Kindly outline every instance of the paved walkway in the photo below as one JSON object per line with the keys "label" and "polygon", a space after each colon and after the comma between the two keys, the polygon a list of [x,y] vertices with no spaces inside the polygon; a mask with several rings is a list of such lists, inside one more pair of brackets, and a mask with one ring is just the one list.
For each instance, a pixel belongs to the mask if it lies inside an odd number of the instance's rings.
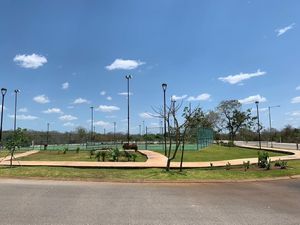
{"label": "paved walkway", "polygon": [[[15,159],[31,155],[32,154],[38,153],[40,151],[38,150],[30,150],[32,151],[28,151],[21,153],[14,154],[14,157]],[[0,163],[1,161],[0,166],[2,162],[10,160],[11,156],[10,154],[5,157],[0,157]]]}
{"label": "paved walkway", "polygon": [[[50,166],[73,167],[86,167],[97,168],[101,167],[106,168],[164,168],[167,162],[167,158],[163,155],[159,153],[147,150],[139,150],[140,153],[145,155],[149,159],[145,162],[94,162],[72,161],[16,161],[18,160],[13,161],[13,165],[30,166]],[[232,165],[242,165],[244,161],[250,161],[250,164],[257,164],[257,157],[254,158],[248,158],[228,160],[207,162],[184,162],[183,165],[184,168],[201,168],[210,167],[210,162],[215,166],[225,166],[228,162]],[[282,160],[293,160],[300,159],[300,151],[295,150],[291,150],[271,148],[265,148],[263,149],[278,152],[287,153],[290,155],[269,157],[273,161],[281,159]],[[16,153],[15,158],[18,158],[26,156],[37,153],[39,151],[34,150],[23,153],[17,154]],[[5,158],[0,158],[0,165],[9,165],[10,156]],[[171,162],[171,168],[177,168],[180,166],[180,162]],[[238,145],[241,147],[245,147],[257,149],[259,148],[257,147],[242,145]]]}

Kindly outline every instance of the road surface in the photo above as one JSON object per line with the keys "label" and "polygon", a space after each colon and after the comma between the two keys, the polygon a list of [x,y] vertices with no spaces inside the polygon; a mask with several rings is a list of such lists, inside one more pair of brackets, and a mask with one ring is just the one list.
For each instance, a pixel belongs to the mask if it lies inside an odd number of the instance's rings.
{"label": "road surface", "polygon": [[81,224],[141,225],[162,224],[167,225],[226,224],[269,224],[273,225],[282,224],[300,224],[300,180],[289,180],[262,182],[230,183],[175,184],[136,184],[81,182],[45,181],[0,179],[0,224],[23,224],[68,224],[72,225]]}

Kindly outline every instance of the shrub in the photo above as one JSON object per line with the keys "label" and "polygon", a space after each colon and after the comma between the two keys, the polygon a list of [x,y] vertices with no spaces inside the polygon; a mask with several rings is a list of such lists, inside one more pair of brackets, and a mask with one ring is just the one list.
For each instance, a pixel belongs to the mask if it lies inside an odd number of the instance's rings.
{"label": "shrub", "polygon": [[267,162],[266,166],[266,170],[270,170],[271,168],[271,159]]}
{"label": "shrub", "polygon": [[135,162],[137,157],[137,154],[134,153],[130,156],[132,156],[133,162]]}
{"label": "shrub", "polygon": [[113,161],[118,161],[120,154],[120,152],[118,148],[114,148],[111,153],[111,154]]}
{"label": "shrub", "polygon": [[268,152],[262,151],[264,152],[259,151],[258,154],[258,166],[261,168],[267,168],[268,163],[269,159],[269,155]]}
{"label": "shrub", "polygon": [[126,151],[124,151],[125,157],[126,157],[129,162],[132,157],[132,155]]}
{"label": "shrub", "polygon": [[90,150],[89,152],[90,158],[90,160],[92,156],[95,155],[95,151],[94,150]]}
{"label": "shrub", "polygon": [[67,146],[65,149],[64,147],[63,154],[66,154],[68,150]]}
{"label": "shrub", "polygon": [[76,149],[76,153],[79,153],[80,149],[80,147],[77,147]]}
{"label": "shrub", "polygon": [[281,161],[280,165],[280,169],[286,169],[287,167],[287,161]]}
{"label": "shrub", "polygon": [[245,171],[249,169],[250,167],[250,161],[246,161],[248,162],[244,161],[243,164],[244,169]]}
{"label": "shrub", "polygon": [[100,160],[101,152],[100,150],[96,150],[94,153],[95,157],[99,163]]}
{"label": "shrub", "polygon": [[100,156],[101,154],[102,161],[104,162],[107,154],[106,149],[105,151],[101,151]]}
{"label": "shrub", "polygon": [[281,160],[279,159],[280,160],[276,160],[274,164],[275,167],[281,167]]}
{"label": "shrub", "polygon": [[231,169],[231,165],[229,161],[226,165],[226,170],[230,170]]}

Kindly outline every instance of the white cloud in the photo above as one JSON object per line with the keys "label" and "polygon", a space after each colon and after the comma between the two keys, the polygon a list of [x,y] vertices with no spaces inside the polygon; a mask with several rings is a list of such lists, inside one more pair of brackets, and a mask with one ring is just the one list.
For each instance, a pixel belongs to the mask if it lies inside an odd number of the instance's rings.
{"label": "white cloud", "polygon": [[[125,96],[129,95],[128,94],[128,92],[121,92],[119,93],[118,94],[118,95]],[[134,94],[131,92],[129,92],[130,97],[132,95]]]}
{"label": "white cloud", "polygon": [[300,96],[296,96],[298,97],[295,97],[291,99],[291,103],[300,103]]}
{"label": "white cloud", "polygon": [[211,95],[207,93],[204,93],[195,97],[193,96],[188,97],[187,101],[205,101],[210,99]]}
{"label": "white cloud", "polygon": [[106,99],[110,101],[112,100],[112,97],[111,96],[107,96],[107,98]]}
{"label": "white cloud", "polygon": [[129,60],[117,59],[110,65],[106,66],[106,69],[109,70],[123,69],[124,70],[131,70],[136,68],[141,65],[145,64],[146,63],[138,60]]}
{"label": "white cloud", "polygon": [[139,113],[139,116],[144,119],[150,119],[154,117],[149,113],[147,112],[142,112],[144,113]]}
{"label": "white cloud", "polygon": [[103,121],[95,121],[94,124],[95,126],[106,127],[111,127],[111,124],[107,122]]}
{"label": "white cloud", "polygon": [[24,68],[38,69],[36,68],[43,66],[43,64],[47,63],[47,59],[43,56],[41,55],[34,54],[30,55],[16,55],[13,60],[19,65]]}
{"label": "white cloud", "polygon": [[300,90],[300,86],[298,86],[297,85],[296,90]]}
{"label": "white cloud", "polygon": [[277,33],[277,37],[281,36],[282,35],[288,31],[289,30],[293,29],[295,25],[295,23],[293,23],[288,26],[281,28],[276,29],[275,32]]}
{"label": "white cloud", "polygon": [[242,73],[233,75],[229,75],[225,77],[219,77],[218,79],[226,83],[226,82],[232,84],[236,84],[242,82],[244,80],[251,79],[249,78],[265,75],[266,73],[266,72],[258,70],[256,72],[252,73]]}
{"label": "white cloud", "polygon": [[48,109],[44,111],[43,112],[43,113],[48,114],[56,113],[61,114],[62,114],[64,113],[60,110],[62,109],[56,108],[51,108],[49,109]]}
{"label": "white cloud", "polygon": [[293,117],[300,117],[300,111],[294,111],[292,112],[286,114]]}
{"label": "white cloud", "polygon": [[40,95],[35,97],[34,96],[33,100],[38,103],[43,104],[49,103],[50,101],[48,97],[44,95]]}
{"label": "white cloud", "polygon": [[63,121],[68,121],[77,120],[78,118],[74,116],[70,115],[62,115],[64,116],[60,116],[59,119]]}
{"label": "white cloud", "polygon": [[175,101],[182,100],[186,98],[188,96],[186,95],[179,96],[173,95],[172,95],[171,99]]}
{"label": "white cloud", "polygon": [[65,90],[69,88],[69,84],[70,83],[66,82],[62,84],[62,89]]}
{"label": "white cloud", "polygon": [[264,102],[268,101],[267,100],[266,98],[259,95],[253,95],[255,96],[250,96],[246,98],[238,100],[241,104],[251,104],[256,102],[257,101],[261,103]]}
{"label": "white cloud", "polygon": [[75,124],[71,122],[66,122],[68,123],[64,123],[63,126],[68,127],[74,127],[75,125]]}
{"label": "white cloud", "polygon": [[107,112],[111,112],[120,110],[120,108],[116,106],[101,105],[99,107],[95,109],[96,111]]}
{"label": "white cloud", "polygon": [[[38,117],[29,115],[19,114],[21,115],[16,115],[16,119],[19,120],[34,120],[38,119]],[[14,115],[9,115],[10,118],[14,118]]]}
{"label": "white cloud", "polygon": [[101,91],[100,94],[101,95],[103,96],[106,95],[106,91]]}
{"label": "white cloud", "polygon": [[25,113],[29,111],[28,110],[27,108],[21,108],[17,111]]}
{"label": "white cloud", "polygon": [[74,100],[73,104],[80,104],[87,103],[87,104],[91,102],[87,100],[82,98],[78,98]]}

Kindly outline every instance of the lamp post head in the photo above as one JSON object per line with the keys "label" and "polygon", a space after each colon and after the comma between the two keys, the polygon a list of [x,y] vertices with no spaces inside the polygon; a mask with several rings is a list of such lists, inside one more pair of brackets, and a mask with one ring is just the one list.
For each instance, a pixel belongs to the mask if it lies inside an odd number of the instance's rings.
{"label": "lamp post head", "polygon": [[1,92],[3,96],[7,93],[7,89],[5,88],[1,88]]}
{"label": "lamp post head", "polygon": [[20,92],[20,90],[19,89],[15,89],[14,91],[16,94]]}
{"label": "lamp post head", "polygon": [[162,85],[163,90],[166,91],[167,87],[167,85],[168,84],[164,83]]}
{"label": "lamp post head", "polygon": [[126,75],[125,78],[128,79],[128,80],[132,78],[132,76],[130,75]]}
{"label": "lamp post head", "polygon": [[255,101],[255,104],[258,105],[259,103],[259,101]]}

